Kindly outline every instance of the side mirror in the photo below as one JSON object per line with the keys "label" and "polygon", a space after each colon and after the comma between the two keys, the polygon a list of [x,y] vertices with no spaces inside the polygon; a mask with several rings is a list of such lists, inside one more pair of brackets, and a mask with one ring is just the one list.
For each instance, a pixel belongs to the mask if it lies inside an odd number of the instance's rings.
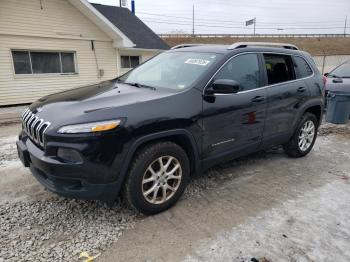
{"label": "side mirror", "polygon": [[211,87],[207,89],[207,93],[210,94],[233,94],[238,92],[239,90],[239,84],[238,82],[234,80],[224,79],[217,79],[219,80],[215,80]]}
{"label": "side mirror", "polygon": [[324,76],[327,77],[328,77],[329,73],[324,73]]}

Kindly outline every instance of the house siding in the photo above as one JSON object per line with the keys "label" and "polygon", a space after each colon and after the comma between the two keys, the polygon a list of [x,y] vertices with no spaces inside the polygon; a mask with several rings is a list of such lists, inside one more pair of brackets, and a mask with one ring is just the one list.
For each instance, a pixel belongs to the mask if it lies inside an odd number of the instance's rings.
{"label": "house siding", "polygon": [[36,36],[44,37],[97,40],[110,41],[111,39],[101,30],[66,0],[48,0],[42,1],[42,10],[40,6],[40,1],[36,0],[1,0],[0,17],[0,34],[11,35]]}
{"label": "house siding", "polygon": [[[66,0],[43,0],[43,11],[40,7],[40,2],[36,0],[2,0],[0,11],[0,106],[14,104],[30,103],[43,96],[53,93],[113,78],[118,74],[117,66],[116,51],[110,38],[85,17]],[[52,74],[18,75],[14,74],[11,50],[15,49],[53,51],[76,51],[77,74],[69,75]],[[95,60],[95,56],[91,46],[91,40],[94,40],[98,68]],[[97,68],[105,70],[103,77],[99,77]]]}

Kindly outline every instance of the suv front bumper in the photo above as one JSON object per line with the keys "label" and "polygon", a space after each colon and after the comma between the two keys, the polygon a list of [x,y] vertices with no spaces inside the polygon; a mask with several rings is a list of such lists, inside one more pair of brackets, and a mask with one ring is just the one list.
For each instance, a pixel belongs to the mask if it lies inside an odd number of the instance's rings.
{"label": "suv front bumper", "polygon": [[17,142],[17,149],[19,157],[25,167],[29,167],[32,174],[46,189],[59,195],[71,198],[94,200],[111,201],[117,199],[121,186],[114,172],[112,173],[108,168],[100,166],[85,159],[80,163],[67,163],[54,156],[47,156],[44,151],[31,141],[27,135],[20,135],[20,139]]}

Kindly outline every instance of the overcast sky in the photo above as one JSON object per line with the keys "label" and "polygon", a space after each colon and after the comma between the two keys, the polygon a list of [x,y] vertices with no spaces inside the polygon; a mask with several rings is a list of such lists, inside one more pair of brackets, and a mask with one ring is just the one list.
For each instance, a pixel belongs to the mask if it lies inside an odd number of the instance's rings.
{"label": "overcast sky", "polygon": [[[194,4],[195,10],[195,33],[253,33],[253,25],[246,27],[244,23],[245,21],[256,17],[256,33],[344,33],[345,16],[349,14],[347,26],[350,27],[350,0],[241,0],[163,0],[159,1],[143,0],[135,0],[136,6],[136,15],[157,33],[171,33],[177,31],[188,33],[192,33],[192,7]],[[111,5],[119,5],[119,0],[90,0],[90,2]],[[130,8],[131,0],[127,0]],[[349,27],[346,33],[350,33]]]}

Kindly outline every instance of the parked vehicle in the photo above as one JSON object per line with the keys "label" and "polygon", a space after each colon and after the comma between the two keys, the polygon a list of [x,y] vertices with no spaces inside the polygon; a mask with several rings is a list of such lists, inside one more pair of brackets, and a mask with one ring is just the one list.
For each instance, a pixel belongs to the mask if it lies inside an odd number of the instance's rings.
{"label": "parked vehicle", "polygon": [[325,78],[325,88],[326,94],[330,91],[350,92],[350,61],[347,61],[334,69],[329,73],[324,74]]}
{"label": "parked vehicle", "polygon": [[23,114],[23,128],[17,143],[19,157],[41,184],[53,192],[67,197],[113,201],[122,193],[128,204],[143,213],[152,214],[166,210],[180,198],[191,176],[219,163],[275,145],[281,145],[290,157],[302,157],[308,154],[314,145],[323,109],[323,77],[317,69],[310,55],[292,45],[265,43],[237,43],[230,46],[181,45],[159,55],[117,79],[44,97],[31,105]]}

